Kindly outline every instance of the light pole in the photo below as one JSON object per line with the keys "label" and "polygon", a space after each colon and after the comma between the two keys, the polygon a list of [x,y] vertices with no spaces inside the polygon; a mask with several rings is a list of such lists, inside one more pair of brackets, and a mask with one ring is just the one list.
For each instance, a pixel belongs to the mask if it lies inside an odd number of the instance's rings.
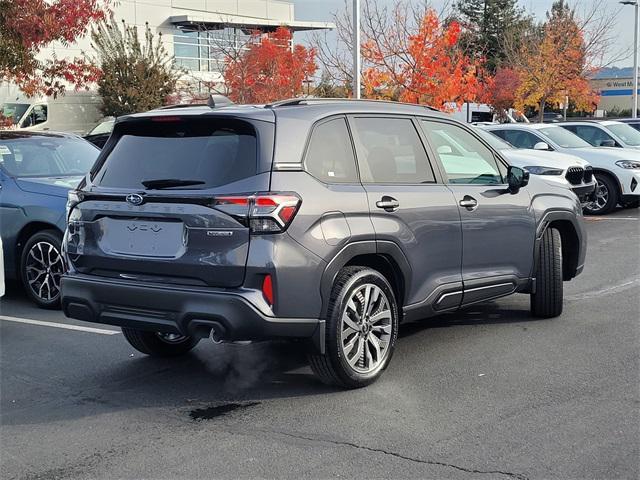
{"label": "light pole", "polygon": [[634,41],[634,56],[633,79],[633,98],[632,117],[637,119],[638,111],[638,74],[639,52],[639,47],[638,42],[640,34],[639,30],[640,26],[640,0],[623,0],[619,2],[624,5],[631,5],[635,7]]}
{"label": "light pole", "polygon": [[353,93],[354,98],[360,99],[361,81],[361,68],[360,45],[361,41],[360,30],[360,0],[353,0]]}

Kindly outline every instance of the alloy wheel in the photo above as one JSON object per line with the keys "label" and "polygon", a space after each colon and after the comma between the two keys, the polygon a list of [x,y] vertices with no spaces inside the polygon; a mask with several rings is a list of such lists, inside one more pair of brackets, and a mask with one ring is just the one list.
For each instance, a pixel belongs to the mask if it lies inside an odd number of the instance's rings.
{"label": "alloy wheel", "polygon": [[363,284],[356,290],[346,304],[341,321],[341,346],[344,357],[353,370],[362,374],[370,373],[380,367],[387,358],[392,331],[392,314],[388,299],[384,292],[375,284]]}
{"label": "alloy wheel", "polygon": [[606,205],[609,199],[609,191],[607,187],[604,183],[597,179],[596,184],[595,200],[586,206],[587,210],[595,213],[601,211]]}
{"label": "alloy wheel", "polygon": [[25,265],[27,282],[28,286],[34,295],[44,302],[51,302],[57,299],[60,293],[60,282],[61,276],[64,272],[64,263],[60,252],[56,246],[46,241],[41,241],[34,244],[29,251],[27,257]]}

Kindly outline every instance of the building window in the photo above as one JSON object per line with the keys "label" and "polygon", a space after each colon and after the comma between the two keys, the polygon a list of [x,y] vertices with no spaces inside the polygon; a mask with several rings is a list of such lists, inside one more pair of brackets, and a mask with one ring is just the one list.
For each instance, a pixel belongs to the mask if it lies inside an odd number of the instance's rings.
{"label": "building window", "polygon": [[175,64],[191,71],[200,71],[223,72],[225,59],[229,54],[243,50],[251,39],[250,35],[245,34],[241,29],[229,28],[216,30],[192,31],[183,30],[173,35]]}

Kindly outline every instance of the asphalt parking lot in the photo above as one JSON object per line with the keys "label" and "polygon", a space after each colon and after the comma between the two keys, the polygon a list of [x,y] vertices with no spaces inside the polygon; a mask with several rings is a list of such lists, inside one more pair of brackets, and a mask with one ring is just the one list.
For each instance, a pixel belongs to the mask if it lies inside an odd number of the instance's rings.
{"label": "asphalt parking lot", "polygon": [[[559,319],[534,321],[528,314],[528,296],[513,296],[401,328],[394,359],[380,382],[358,391],[341,391],[320,385],[307,367],[302,346],[280,343],[216,346],[205,340],[189,355],[176,360],[154,360],[136,352],[114,328],[68,320],[58,311],[39,310],[31,306],[15,285],[9,285],[6,297],[0,300],[1,479],[159,478],[482,478],[486,479],[611,478],[640,478],[640,216],[638,210],[621,210],[611,216],[588,219],[589,247],[585,273],[565,286],[565,311]],[[24,319],[50,323],[22,323]]]}

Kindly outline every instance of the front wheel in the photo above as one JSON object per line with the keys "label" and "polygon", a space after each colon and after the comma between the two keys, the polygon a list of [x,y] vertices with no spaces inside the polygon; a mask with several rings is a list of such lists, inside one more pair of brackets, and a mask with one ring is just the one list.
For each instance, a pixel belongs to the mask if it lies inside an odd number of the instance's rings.
{"label": "front wheel", "polygon": [[562,312],[563,308],[563,274],[561,237],[559,231],[554,228],[548,228],[544,233],[539,248],[536,269],[536,284],[535,293],[530,295],[531,313],[535,316],[545,318],[550,318],[559,316]]}
{"label": "front wheel", "polygon": [[153,332],[122,327],[122,331],[125,338],[134,348],[143,353],[151,356],[164,357],[169,357],[178,356],[187,353],[197,345],[200,340],[197,338],[170,333]]}
{"label": "front wheel", "polygon": [[618,192],[614,181],[610,176],[597,173],[595,174],[596,184],[595,197],[593,201],[585,205],[583,210],[585,214],[594,215],[604,215],[613,211],[618,203]]}
{"label": "front wheel", "polygon": [[331,294],[327,316],[326,325],[325,355],[313,354],[309,358],[313,372],[325,383],[350,388],[357,388],[365,386],[375,381],[388,365],[394,350],[398,327],[398,309],[394,293],[386,278],[377,271],[369,268],[356,266],[344,268],[339,274]]}

